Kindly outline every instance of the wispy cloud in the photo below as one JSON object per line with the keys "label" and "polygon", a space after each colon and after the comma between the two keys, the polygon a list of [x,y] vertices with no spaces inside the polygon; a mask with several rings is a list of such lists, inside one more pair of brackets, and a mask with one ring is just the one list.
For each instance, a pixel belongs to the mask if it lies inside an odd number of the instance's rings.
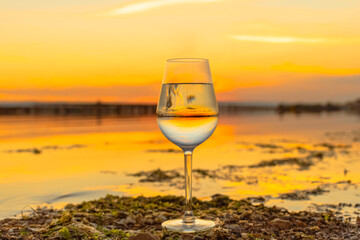
{"label": "wispy cloud", "polygon": [[274,36],[264,36],[246,35],[236,35],[230,37],[236,40],[254,42],[276,43],[316,43],[325,42],[326,40],[327,39],[321,38],[304,38],[294,37],[284,36],[280,37]]}
{"label": "wispy cloud", "polygon": [[195,3],[212,2],[221,1],[219,0],[153,0],[149,1],[142,1],[128,4],[110,11],[109,14],[111,15],[115,15],[128,14],[143,11],[168,5],[178,4],[189,3]]}

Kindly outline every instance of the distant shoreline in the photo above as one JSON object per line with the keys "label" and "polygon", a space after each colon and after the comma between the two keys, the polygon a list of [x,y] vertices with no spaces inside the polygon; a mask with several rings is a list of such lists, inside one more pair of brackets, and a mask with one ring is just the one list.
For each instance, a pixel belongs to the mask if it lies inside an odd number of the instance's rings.
{"label": "distant shoreline", "polygon": [[[76,115],[93,115],[97,116],[108,115],[133,116],[152,115],[156,114],[156,104],[125,104],[94,102],[96,103],[26,103],[18,104],[14,103],[8,104],[0,104],[0,115],[53,115],[57,116]],[[277,104],[243,103],[232,103],[220,102],[219,105],[220,113],[235,114],[240,112],[259,111],[272,111],[279,114],[292,113],[298,114],[301,113],[315,113],[326,112],[349,111],[360,113],[360,99],[356,101],[343,104],[335,104],[331,103],[321,104]]]}

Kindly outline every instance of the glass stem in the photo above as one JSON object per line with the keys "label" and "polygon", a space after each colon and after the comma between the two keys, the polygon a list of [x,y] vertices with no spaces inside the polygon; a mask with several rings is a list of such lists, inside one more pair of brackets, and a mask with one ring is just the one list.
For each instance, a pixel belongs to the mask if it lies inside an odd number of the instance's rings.
{"label": "glass stem", "polygon": [[184,151],[184,155],[185,169],[184,167],[185,173],[185,195],[186,203],[184,216],[183,221],[185,223],[194,223],[195,220],[192,209],[192,157],[193,151],[191,150],[186,150]]}

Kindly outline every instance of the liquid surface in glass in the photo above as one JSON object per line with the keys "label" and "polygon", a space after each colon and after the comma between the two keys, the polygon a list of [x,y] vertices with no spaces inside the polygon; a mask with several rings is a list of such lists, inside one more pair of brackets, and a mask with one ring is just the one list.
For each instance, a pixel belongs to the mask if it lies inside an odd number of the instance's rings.
{"label": "liquid surface in glass", "polygon": [[213,116],[217,115],[218,111],[218,107],[216,101],[213,85],[212,83],[168,83],[162,85],[161,93],[157,109],[157,113],[158,117],[183,116],[189,116],[193,117],[198,116]]}

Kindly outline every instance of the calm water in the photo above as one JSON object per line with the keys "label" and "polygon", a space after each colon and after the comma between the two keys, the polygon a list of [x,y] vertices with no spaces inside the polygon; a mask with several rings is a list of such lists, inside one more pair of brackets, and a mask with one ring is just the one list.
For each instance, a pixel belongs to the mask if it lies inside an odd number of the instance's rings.
{"label": "calm water", "polygon": [[[182,178],[161,182],[144,182],[129,174],[142,171],[161,170],[173,170],[182,173],[183,157],[176,146],[169,142],[162,134],[157,125],[155,117],[143,117],[129,118],[107,117],[100,119],[93,117],[2,117],[0,119],[0,217],[5,217],[20,213],[22,209],[28,210],[30,206],[47,205],[61,207],[70,202],[74,203],[97,198],[109,193],[128,196],[141,195],[149,196],[161,194],[172,194],[183,195]],[[346,113],[326,114],[278,115],[271,113],[260,112],[220,116],[219,124],[213,135],[194,151],[194,169],[205,170],[194,173],[194,196],[205,200],[215,193],[227,194],[234,198],[266,196],[266,204],[286,207],[292,210],[313,209],[322,204],[352,203],[352,207],[340,209],[345,215],[354,216],[359,209],[353,206],[360,201],[360,193],[358,189],[360,182],[360,116]],[[290,200],[278,198],[279,194],[300,190],[314,189],[319,186],[328,192],[315,196],[311,194],[307,200]]]}

